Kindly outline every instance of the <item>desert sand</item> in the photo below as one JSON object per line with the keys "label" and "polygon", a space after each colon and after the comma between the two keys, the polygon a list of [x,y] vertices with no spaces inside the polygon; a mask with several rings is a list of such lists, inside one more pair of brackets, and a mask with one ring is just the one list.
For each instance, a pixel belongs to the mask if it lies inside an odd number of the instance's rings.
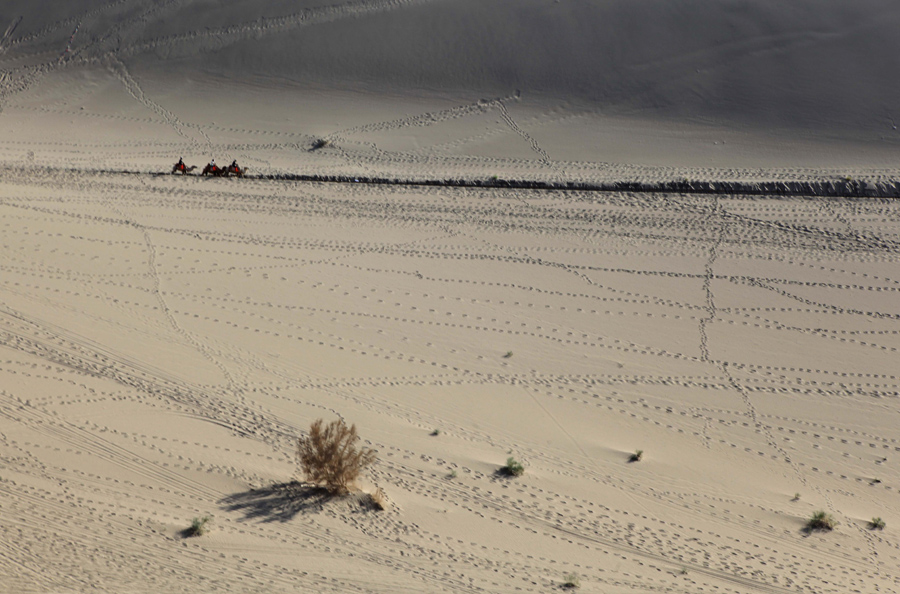
{"label": "desert sand", "polygon": [[[576,581],[579,593],[900,593],[900,306],[900,201],[884,198],[571,191],[312,182],[272,178],[292,174],[441,179],[585,182],[899,180],[897,4],[892,2],[466,0],[51,2],[6,0],[0,14],[0,593],[552,592]],[[299,486],[296,442],[317,418],[352,422],[378,457],[349,497],[326,498]],[[179,156],[189,165],[237,161],[248,169],[246,179],[171,175]],[[804,531],[807,518],[820,509],[838,521],[832,532]],[[193,518],[213,518],[203,536],[186,535]],[[518,478],[499,471],[510,456],[526,467]],[[387,509],[372,510],[368,496],[381,488]]]}

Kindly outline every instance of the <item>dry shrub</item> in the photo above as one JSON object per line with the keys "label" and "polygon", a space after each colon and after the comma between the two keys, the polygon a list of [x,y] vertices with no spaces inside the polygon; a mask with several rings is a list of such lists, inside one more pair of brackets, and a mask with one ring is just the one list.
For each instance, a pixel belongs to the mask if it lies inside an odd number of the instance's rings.
{"label": "dry shrub", "polygon": [[381,511],[385,510],[388,506],[388,502],[386,494],[379,486],[370,496],[371,504],[377,510]]}
{"label": "dry shrub", "polygon": [[332,494],[338,495],[348,493],[351,486],[365,467],[376,460],[376,452],[368,448],[357,448],[356,443],[359,439],[355,425],[348,427],[343,420],[336,420],[325,426],[323,419],[318,419],[311,425],[309,436],[299,438],[298,449],[298,456],[301,469],[307,481],[322,486]]}

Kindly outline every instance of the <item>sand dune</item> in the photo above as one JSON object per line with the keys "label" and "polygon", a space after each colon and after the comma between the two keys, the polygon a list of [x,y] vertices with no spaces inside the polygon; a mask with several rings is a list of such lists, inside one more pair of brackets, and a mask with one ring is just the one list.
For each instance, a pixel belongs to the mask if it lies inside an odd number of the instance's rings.
{"label": "sand dune", "polygon": [[[374,0],[355,2],[8,2],[0,11],[0,593],[125,592],[551,592],[573,580],[583,592],[829,593],[900,591],[898,381],[900,216],[896,199],[395,186],[265,179],[286,174],[442,179],[660,183],[673,180],[888,183],[900,178],[894,116],[897,8],[889,2],[639,2]],[[316,418],[353,421],[379,458],[350,497],[329,500],[297,485],[296,441]],[[179,156],[194,165],[238,159],[254,177],[218,179],[168,174]],[[805,532],[804,522],[821,509],[839,522],[833,532]],[[208,534],[187,536],[191,520],[212,515]],[[510,455],[526,467],[515,479],[498,471]],[[387,510],[372,510],[365,493],[386,492]]]}
{"label": "sand dune", "polygon": [[239,80],[253,73],[302,83],[338,84],[397,93],[422,91],[542,94],[566,101],[582,101],[600,109],[656,116],[833,130],[897,141],[894,110],[900,50],[895,32],[900,9],[888,0],[779,2],[774,0],[671,2],[667,0],[590,3],[548,0],[399,0],[268,2],[246,0],[216,5],[200,2],[136,3],[63,3],[52,10],[30,2],[7,2],[2,24],[22,19],[4,46],[4,60],[27,64],[60,54],[75,67],[99,60],[111,52],[124,61],[152,63],[173,75],[199,69]]}

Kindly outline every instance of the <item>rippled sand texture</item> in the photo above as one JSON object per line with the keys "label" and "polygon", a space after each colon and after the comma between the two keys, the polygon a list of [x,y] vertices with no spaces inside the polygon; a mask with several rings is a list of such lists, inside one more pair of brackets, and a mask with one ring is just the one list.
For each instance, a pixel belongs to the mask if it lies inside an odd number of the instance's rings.
{"label": "rippled sand texture", "polygon": [[[4,183],[0,220],[3,235],[2,378],[2,570],[4,591],[466,591],[545,591],[574,572],[591,591],[781,592],[896,591],[898,454],[898,205],[891,202],[394,188],[45,171]],[[384,488],[392,505],[384,512],[368,511],[355,498],[324,503],[285,484],[295,477],[294,440],[317,417],[351,419],[381,458],[361,486]],[[805,535],[802,522],[817,509],[829,510],[840,522],[834,533]],[[187,539],[180,534],[194,516],[215,515],[210,535]],[[512,480],[496,473],[510,454],[527,465],[526,475]],[[872,516],[885,518],[887,531],[866,529]],[[627,463],[636,448],[645,450],[643,461]]]}
{"label": "rippled sand texture", "polygon": [[[876,199],[488,189],[172,176],[172,163],[240,162],[254,176],[314,175],[593,183],[710,181],[892,184],[900,178],[896,102],[897,2],[874,0],[572,2],[568,0],[262,0],[136,2],[6,0],[0,8],[0,593],[547,593],[575,580],[591,594],[831,594],[900,592],[900,387],[900,201]],[[349,497],[331,500],[297,482],[296,442],[316,419],[347,419],[380,457]],[[839,522],[833,532],[804,532],[805,520],[821,509]],[[207,535],[188,536],[192,519],[212,515]],[[499,471],[511,456],[526,467],[518,478]],[[387,494],[386,510],[371,509],[377,488]]]}

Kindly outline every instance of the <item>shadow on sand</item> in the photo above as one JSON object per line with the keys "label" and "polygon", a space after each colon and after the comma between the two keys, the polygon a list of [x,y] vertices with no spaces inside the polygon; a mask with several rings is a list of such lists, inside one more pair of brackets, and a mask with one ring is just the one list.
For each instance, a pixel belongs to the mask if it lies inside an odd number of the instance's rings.
{"label": "shadow on sand", "polygon": [[265,522],[288,521],[301,512],[310,511],[320,511],[323,507],[324,503],[332,498],[328,491],[323,488],[293,481],[288,483],[282,483],[234,494],[224,498],[219,503],[222,508],[227,511],[237,511],[245,514],[245,519],[260,519]]}

